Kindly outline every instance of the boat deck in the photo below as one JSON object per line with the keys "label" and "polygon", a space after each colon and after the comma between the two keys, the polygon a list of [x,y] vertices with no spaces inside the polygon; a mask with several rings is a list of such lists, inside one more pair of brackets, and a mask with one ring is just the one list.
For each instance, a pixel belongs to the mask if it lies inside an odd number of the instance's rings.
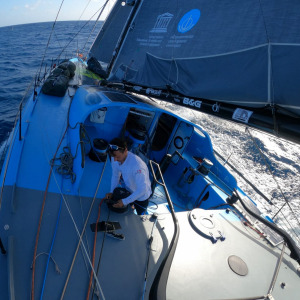
{"label": "boat deck", "polygon": [[[192,299],[196,295],[202,299],[221,299],[224,291],[232,299],[266,294],[271,283],[280,254],[282,244],[275,248],[266,243],[257,233],[242,223],[235,213],[222,210],[207,211],[196,209],[190,213],[184,212],[177,212],[181,234],[170,273],[167,288],[168,299]],[[88,291],[92,257],[95,234],[89,225],[96,223],[100,198],[96,199],[87,222],[86,221],[92,202],[92,198],[48,193],[45,205],[36,255],[34,289],[36,297],[43,295],[42,299],[58,299],[63,295],[65,299],[84,299]],[[115,231],[125,236],[124,240],[115,239],[104,232],[97,232],[94,266],[102,292],[106,299],[141,299],[143,294],[147,258],[150,249],[148,276],[145,299],[147,299],[150,288],[162,260],[170,244],[174,229],[171,214],[160,211],[160,205],[156,212],[160,212],[156,225],[151,215],[137,216],[131,209],[122,214],[110,212],[104,203],[101,207],[100,221],[119,222],[121,228]],[[0,293],[9,299],[14,295],[15,299],[30,299],[33,258],[36,240],[37,226],[42,204],[43,192],[19,188],[5,187],[6,198],[14,197],[14,210],[8,200],[4,204],[3,210],[12,212],[6,215],[1,214],[2,237],[8,254],[0,256],[0,265],[7,270],[1,273]],[[297,275],[295,262],[285,255],[273,293],[274,298],[285,299],[285,293],[292,290],[297,294],[299,276]],[[206,218],[212,218],[219,227],[225,238],[214,243],[208,238],[206,238],[191,226],[191,216],[198,211]],[[239,276],[229,268],[228,261],[229,256],[239,256],[246,264],[249,272],[247,276]],[[95,293],[102,295],[94,279],[91,294],[95,285]],[[224,280],[218,280],[216,289],[215,277],[217,273]],[[82,233],[82,242],[76,256],[76,250]],[[286,282],[288,289],[280,288],[280,282]],[[149,239],[153,233],[153,241],[149,250]],[[85,221],[87,225],[83,234]],[[49,251],[51,255],[48,263]]]}

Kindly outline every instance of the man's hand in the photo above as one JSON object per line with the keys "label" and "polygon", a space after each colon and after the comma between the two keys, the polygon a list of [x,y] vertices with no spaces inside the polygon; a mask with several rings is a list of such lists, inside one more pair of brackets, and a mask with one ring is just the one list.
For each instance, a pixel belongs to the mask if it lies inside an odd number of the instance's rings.
{"label": "man's hand", "polygon": [[120,201],[119,199],[117,203],[113,205],[113,207],[118,208],[123,208],[124,206],[123,201],[122,203],[122,198]]}

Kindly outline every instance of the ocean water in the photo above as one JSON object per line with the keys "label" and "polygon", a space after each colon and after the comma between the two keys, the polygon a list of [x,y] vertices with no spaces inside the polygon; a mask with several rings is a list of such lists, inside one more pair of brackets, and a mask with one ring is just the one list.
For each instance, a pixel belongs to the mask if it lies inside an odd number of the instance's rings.
{"label": "ocean water", "polygon": [[[239,176],[233,172],[242,188],[252,199],[256,201],[264,213],[274,218],[278,225],[282,226],[291,234],[300,236],[300,146],[263,133],[249,129],[231,122],[169,104],[163,104],[172,110],[199,125],[209,133],[215,150],[219,153],[261,191],[275,205],[270,205],[260,196]],[[41,23],[4,27],[0,28],[0,159],[3,154],[7,144],[8,136],[12,129],[21,100],[27,98],[32,88],[26,93],[28,87],[33,80],[39,69],[42,60],[44,56],[48,69],[54,60],[74,57],[77,51],[86,55],[101,25],[97,24],[95,32],[89,34],[96,23],[78,22],[58,22],[52,35],[47,51],[45,51],[52,28],[53,23]],[[300,246],[299,238],[295,237]]]}
{"label": "ocean water", "polygon": [[[97,25],[96,29],[91,35],[90,40],[87,39],[96,22],[83,22],[85,21],[73,22],[68,21],[66,22],[57,22],[48,47],[46,52],[46,48],[52,28],[52,22],[21,25],[5,27],[0,28],[0,110],[1,114],[0,123],[0,143],[7,139],[7,134],[12,128],[19,104],[23,97],[27,98],[25,91],[39,70],[43,58],[45,55],[45,62],[49,68],[52,62],[58,58],[62,59],[67,58],[74,57],[77,49],[86,55],[101,25]],[[80,32],[75,38],[73,37]],[[42,73],[45,69],[43,66]],[[65,49],[62,54],[62,49]]]}

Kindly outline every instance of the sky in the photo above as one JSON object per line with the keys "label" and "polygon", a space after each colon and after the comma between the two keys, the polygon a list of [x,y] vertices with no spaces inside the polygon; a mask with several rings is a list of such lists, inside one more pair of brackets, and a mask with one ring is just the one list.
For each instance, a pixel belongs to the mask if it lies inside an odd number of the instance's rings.
{"label": "sky", "polygon": [[[54,21],[56,17],[62,2],[63,4],[60,13],[58,17],[58,21],[75,20],[89,20],[98,9],[100,9],[105,2],[105,0],[1,0],[0,15],[0,27],[7,26],[30,23]],[[112,0],[108,3],[107,8],[111,8],[114,1]],[[103,20],[107,12],[105,14],[99,19]],[[97,16],[92,19],[96,19]]]}

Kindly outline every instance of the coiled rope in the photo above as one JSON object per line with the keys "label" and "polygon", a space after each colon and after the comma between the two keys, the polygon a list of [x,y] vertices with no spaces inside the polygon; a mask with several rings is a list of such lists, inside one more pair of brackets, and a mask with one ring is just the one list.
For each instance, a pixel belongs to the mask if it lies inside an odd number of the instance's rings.
{"label": "coiled rope", "polygon": [[[53,165],[56,167],[56,172],[67,178],[70,178],[72,183],[74,183],[76,179],[76,175],[73,171],[73,162],[77,155],[77,152],[78,146],[81,142],[77,144],[77,146],[75,155],[73,156],[71,152],[70,147],[67,146],[63,148],[63,153],[61,153],[59,157],[51,160],[51,165]],[[54,161],[60,161],[60,164],[58,164],[54,165]]]}

